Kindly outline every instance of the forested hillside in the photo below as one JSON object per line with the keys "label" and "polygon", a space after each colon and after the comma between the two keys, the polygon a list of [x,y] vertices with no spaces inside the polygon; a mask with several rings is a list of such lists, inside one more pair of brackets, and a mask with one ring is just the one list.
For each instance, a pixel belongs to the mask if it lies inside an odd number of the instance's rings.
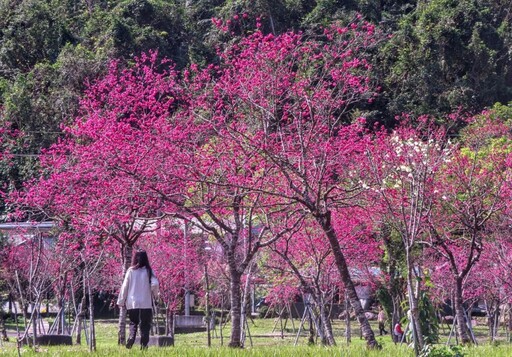
{"label": "forested hillside", "polygon": [[[374,79],[382,89],[374,102],[358,108],[368,119],[392,125],[393,118],[401,113],[442,115],[459,109],[476,113],[499,102],[506,104],[512,100],[512,2],[508,0],[434,0],[430,1],[324,0],[315,1],[297,0],[228,0],[135,0],[117,1],[95,0],[1,0],[0,5],[0,99],[3,112],[0,120],[8,122],[13,130],[22,130],[23,138],[16,137],[11,149],[16,156],[15,164],[2,168],[3,181],[18,184],[33,174],[36,160],[33,156],[58,139],[61,125],[77,116],[78,101],[87,83],[104,74],[111,59],[127,63],[142,52],[157,49],[160,56],[171,59],[179,69],[193,63],[206,64],[216,62],[216,49],[237,36],[253,31],[258,21],[265,32],[276,34],[291,30],[320,35],[322,27],[334,21],[350,22],[358,12],[384,32],[386,38],[372,51]],[[213,18],[221,20],[224,31],[214,24]]]}

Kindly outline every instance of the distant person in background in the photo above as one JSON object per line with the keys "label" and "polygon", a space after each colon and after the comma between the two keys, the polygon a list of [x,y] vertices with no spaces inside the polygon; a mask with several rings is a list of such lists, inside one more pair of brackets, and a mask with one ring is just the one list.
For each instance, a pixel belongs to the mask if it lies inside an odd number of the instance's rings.
{"label": "distant person in background", "polygon": [[126,348],[130,349],[133,345],[135,341],[137,333],[137,329],[140,323],[140,337],[141,349],[147,349],[152,319],[153,297],[157,297],[159,290],[159,283],[150,266],[148,257],[146,251],[138,250],[133,256],[131,267],[127,270],[117,302],[118,306],[126,306],[128,316],[130,320],[129,329],[130,330],[129,337],[126,344]]}
{"label": "distant person in background", "polygon": [[393,330],[395,337],[395,343],[400,343],[402,342],[404,331],[403,333],[402,327],[400,322],[397,322],[394,327],[394,332]]}
{"label": "distant person in background", "polygon": [[385,312],[382,307],[379,307],[379,312],[377,317],[380,335],[387,334],[387,332],[385,329],[386,316]]}

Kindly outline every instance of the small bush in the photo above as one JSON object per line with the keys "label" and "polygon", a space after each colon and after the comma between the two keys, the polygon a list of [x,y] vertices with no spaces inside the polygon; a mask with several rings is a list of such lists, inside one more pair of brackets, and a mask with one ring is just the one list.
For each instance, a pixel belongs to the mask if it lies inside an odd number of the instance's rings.
{"label": "small bush", "polygon": [[464,355],[463,350],[462,352],[462,347],[458,346],[435,346],[427,344],[425,345],[420,354],[421,357],[463,357]]}

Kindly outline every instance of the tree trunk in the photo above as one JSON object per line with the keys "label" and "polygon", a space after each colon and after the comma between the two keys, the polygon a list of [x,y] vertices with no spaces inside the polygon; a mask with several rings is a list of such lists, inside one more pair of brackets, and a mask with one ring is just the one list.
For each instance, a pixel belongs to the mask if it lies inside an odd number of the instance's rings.
{"label": "tree trunk", "polygon": [[168,304],[166,304],[165,315],[165,334],[166,336],[170,336],[174,338],[174,313],[168,309]]}
{"label": "tree trunk", "polygon": [[497,337],[498,337],[500,321],[500,311],[501,313],[500,306],[500,302],[498,299],[495,311],[494,326],[494,331],[493,335],[494,339],[493,342],[496,342]]}
{"label": "tree trunk", "polygon": [[243,347],[241,343],[242,328],[241,323],[242,322],[241,317],[241,276],[236,269],[230,268],[230,288],[231,318],[231,333],[230,342],[228,346],[235,348],[239,348]]}
{"label": "tree trunk", "polygon": [[62,278],[58,293],[58,306],[59,310],[62,314],[58,316],[57,327],[57,334],[63,334],[66,332],[64,331],[65,325],[65,305],[66,289],[68,273],[66,272],[65,272]]}
{"label": "tree trunk", "polygon": [[316,337],[314,326],[314,322],[313,320],[314,318],[311,313],[308,313],[309,331],[308,341],[308,345],[314,345],[315,343],[315,335]]}
{"label": "tree trunk", "polygon": [[457,278],[456,281],[455,297],[454,301],[455,315],[457,322],[457,333],[460,339],[462,345],[466,345],[472,342],[470,338],[468,328],[466,322],[463,303],[462,290],[462,279]]}
{"label": "tree trunk", "polygon": [[241,346],[243,347],[245,343],[245,339],[246,337],[245,332],[245,328],[247,321],[247,307],[250,301],[250,296],[249,292],[250,288],[250,282],[254,265],[254,260],[250,263],[246,277],[246,282],[245,282],[242,296],[241,313],[241,323],[240,321],[241,329]]}
{"label": "tree trunk", "polygon": [[90,331],[89,336],[89,352],[93,352],[96,351],[95,325],[94,316],[94,306],[93,293],[90,284],[90,278],[88,275],[87,284],[88,288],[89,306],[89,327]]}
{"label": "tree trunk", "polygon": [[[126,306],[121,306],[119,314],[118,331],[118,344],[123,346],[126,342],[126,319],[127,313]],[[130,245],[127,244],[122,247],[123,265],[123,279],[126,273],[126,272],[130,266],[133,249],[134,248]]]}
{"label": "tree trunk", "polygon": [[77,320],[76,339],[76,343],[77,345],[81,345],[81,341],[82,327],[84,319],[83,313],[85,312],[81,307],[80,310],[77,316]]}
{"label": "tree trunk", "polygon": [[322,327],[324,333],[323,334],[324,337],[322,343],[327,346],[335,346],[336,344],[333,334],[332,329],[332,327],[328,312],[324,305],[322,301],[321,300],[320,311],[320,315],[321,329]]}
{"label": "tree trunk", "polygon": [[351,278],[349,270],[344,256],[341,250],[338,238],[332,226],[329,212],[324,216],[320,216],[316,217],[317,221],[319,222],[329,241],[340,277],[345,287],[349,301],[355,313],[356,317],[360,324],[363,337],[366,341],[368,347],[373,348],[378,348],[380,346],[376,340],[374,333],[365,314]]}
{"label": "tree trunk", "polygon": [[491,303],[486,302],[487,308],[487,314],[488,322],[487,320],[489,331],[489,335],[488,333],[490,343],[494,343],[496,339],[499,323],[499,300],[493,299]]}
{"label": "tree trunk", "polygon": [[380,229],[380,238],[384,244],[386,253],[388,255],[387,274],[389,285],[388,291],[391,299],[391,306],[384,304],[384,301],[380,301],[384,309],[391,318],[389,320],[389,331],[391,331],[391,335],[394,342],[400,342],[396,340],[396,335],[393,333],[394,327],[399,320],[400,322],[400,317],[405,315],[400,303],[405,300],[404,292],[405,288],[403,281],[397,276],[400,276],[398,266],[398,262],[403,249],[398,249],[393,242],[391,236],[391,229],[389,225],[383,222]]}
{"label": "tree trunk", "polygon": [[2,316],[0,320],[0,324],[1,336],[2,341],[9,341],[5,324],[5,320],[3,316]]}
{"label": "tree trunk", "polygon": [[512,330],[512,304],[508,303],[507,306],[508,315],[507,332],[507,340],[509,344],[511,342]]}
{"label": "tree trunk", "polygon": [[221,299],[221,308],[219,329],[220,339],[220,345],[223,346],[224,346],[223,325],[224,315],[224,308],[225,308],[224,304],[225,300],[224,298],[224,294],[222,294]]}
{"label": "tree trunk", "polygon": [[205,283],[205,309],[207,334],[207,346],[211,348],[211,341],[210,320],[211,320],[209,304],[209,278],[208,274],[207,263],[206,262],[204,267]]}
{"label": "tree trunk", "polygon": [[[83,289],[82,297],[81,301],[79,305],[80,309],[78,312],[78,317],[77,315],[78,323],[77,329],[76,342],[77,344],[81,344],[81,337],[82,327],[84,324],[85,319],[86,315],[86,296],[87,298],[86,289],[86,281],[85,276],[82,280],[82,291]],[[85,275],[85,271],[82,275],[83,276]]]}
{"label": "tree trunk", "polygon": [[418,295],[415,291],[414,287],[413,278],[414,273],[413,270],[413,265],[410,256],[410,251],[406,249],[406,260],[408,269],[407,280],[409,300],[409,310],[408,317],[410,320],[410,325],[412,329],[412,333],[415,352],[415,355],[418,356],[424,345],[423,338],[423,334],[420,323],[419,318],[419,310]]}
{"label": "tree trunk", "polygon": [[349,303],[347,292],[346,294],[346,290],[344,295],[345,309],[345,314],[346,334],[346,341],[347,345],[350,345],[351,341],[351,329],[350,310],[350,301]]}
{"label": "tree trunk", "polygon": [[[318,281],[315,282],[315,287],[310,286],[300,271],[289,258],[286,254],[283,254],[277,251],[277,252],[288,264],[296,276],[299,280],[301,285],[304,292],[308,292],[311,296],[315,303],[320,309],[320,322],[321,326],[324,331],[324,337],[321,342],[327,345],[336,345],[333,335],[331,322],[329,318],[329,312],[326,311],[325,306],[321,297],[322,296],[322,292],[318,284]],[[280,332],[283,334],[283,327]],[[282,311],[280,317],[281,320]],[[291,317],[291,311],[290,313],[290,319]]]}
{"label": "tree trunk", "polygon": [[32,318],[31,323],[32,321],[33,335],[33,346],[34,346],[38,345],[36,343],[38,334],[37,331],[37,312],[38,307],[36,303],[33,303],[32,306]]}
{"label": "tree trunk", "polygon": [[18,272],[16,269],[15,273],[16,281],[19,294],[19,299],[20,307],[23,315],[23,319],[25,330],[27,327],[27,321],[28,307],[25,301],[19,278]]}

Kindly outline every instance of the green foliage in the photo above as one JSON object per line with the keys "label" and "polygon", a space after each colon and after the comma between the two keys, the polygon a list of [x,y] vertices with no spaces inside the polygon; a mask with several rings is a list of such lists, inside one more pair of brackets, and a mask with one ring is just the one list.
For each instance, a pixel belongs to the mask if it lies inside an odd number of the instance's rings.
{"label": "green foliage", "polygon": [[393,304],[391,295],[385,286],[381,286],[376,290],[375,295],[376,299],[378,300],[380,305],[381,305],[388,316],[392,316],[391,315],[393,311]]}
{"label": "green foliage", "polygon": [[424,340],[426,344],[430,344],[437,343],[439,339],[439,322],[437,318],[437,312],[427,292],[423,290],[420,294],[419,305],[419,317],[422,331],[424,335]]}
{"label": "green foliage", "polygon": [[60,126],[77,116],[78,102],[83,93],[86,81],[92,81],[103,73],[109,60],[115,58],[131,59],[135,55],[157,48],[161,55],[175,60],[178,65],[184,66],[188,61],[187,55],[183,53],[181,44],[184,31],[177,5],[166,1],[132,0],[120,2],[88,2],[80,3],[58,0],[44,2],[31,0],[11,1],[0,1],[0,107],[4,107],[0,123],[9,122],[12,128],[21,130],[26,134],[14,151],[17,155],[14,164],[8,168],[3,180],[7,177],[17,186],[37,172],[36,154],[56,141],[60,134]]}
{"label": "green foliage", "polygon": [[460,141],[463,146],[461,150],[463,154],[469,157],[478,158],[482,159],[487,157],[492,153],[510,153],[512,150],[512,142],[510,138],[509,128],[512,123],[512,104],[504,105],[500,103],[496,103],[491,109],[480,115],[475,117],[475,121],[460,131]]}
{"label": "green foliage", "polygon": [[398,302],[403,299],[403,291],[405,291],[406,283],[405,278],[407,271],[405,260],[405,254],[400,236],[389,226],[383,224],[380,235],[384,254],[380,263],[380,268],[389,277],[389,282],[380,286],[376,293],[376,297],[388,316],[391,317],[395,313],[401,315],[402,311],[394,311],[393,299]]}
{"label": "green foliage", "polygon": [[390,230],[388,237],[382,237],[384,242],[384,253],[381,268],[386,271],[389,271],[389,266],[392,264],[395,270],[396,278],[402,277],[406,276],[407,272],[407,267],[405,261],[405,253],[403,247],[403,243],[401,238],[398,232],[394,229]]}
{"label": "green foliage", "polygon": [[342,18],[347,16],[347,10],[351,10],[352,12],[357,10],[357,3],[354,1],[326,0],[318,0],[312,10],[305,17],[303,21],[303,25],[310,26],[318,24],[322,25],[326,25],[333,20]]}
{"label": "green foliage", "polygon": [[[439,322],[437,316],[437,312],[435,307],[432,303],[429,295],[427,291],[421,290],[418,300],[419,320],[425,344],[434,344],[439,342]],[[402,307],[405,312],[409,310],[408,300],[404,300],[402,303]],[[404,315],[402,323],[405,327],[409,322],[407,316]],[[407,332],[412,335],[412,330]]]}
{"label": "green foliage", "polygon": [[510,39],[501,29],[508,20],[498,2],[463,0],[436,0],[425,2],[420,2],[414,11],[400,19],[398,30],[383,52],[385,67],[389,68],[385,80],[391,96],[387,109],[393,113],[407,112],[439,114],[452,111],[459,107],[471,110],[478,110],[495,102],[510,99],[511,95],[511,83],[507,79],[510,75],[512,57],[507,49],[510,45]]}
{"label": "green foliage", "polygon": [[186,54],[182,53],[181,45],[183,41],[183,25],[180,13],[177,5],[169,2],[154,2],[146,0],[128,0],[120,3],[117,7],[113,9],[114,18],[111,25],[111,33],[115,50],[116,50],[115,57],[127,58],[157,48],[161,56],[172,59],[181,67],[185,65],[188,61]]}
{"label": "green foliage", "polygon": [[78,107],[78,100],[85,87],[86,79],[92,79],[102,73],[106,64],[105,60],[95,58],[93,54],[80,45],[76,46],[69,44],[60,50],[58,57],[54,63],[44,62],[36,64],[30,72],[18,74],[2,94],[2,101],[4,105],[4,116],[0,122],[8,121],[12,128],[22,130],[24,134],[17,147],[13,148],[16,155],[15,165],[11,166],[9,176],[17,187],[28,178],[33,176],[37,167],[35,155],[39,154],[41,149],[53,144],[60,134],[60,125],[76,116]]}
{"label": "green foliage", "polygon": [[512,124],[512,101],[505,105],[501,103],[495,103],[489,112],[489,116],[488,116],[491,120],[495,120],[500,119],[502,120],[508,125]]}
{"label": "green foliage", "polygon": [[435,346],[430,344],[426,344],[420,353],[420,357],[461,357],[465,356],[462,347],[458,346]]}
{"label": "green foliage", "polygon": [[244,21],[240,21],[238,26],[233,25],[233,29],[239,26],[239,30],[254,30],[254,23],[253,19],[260,17],[263,30],[270,33],[282,33],[291,29],[298,29],[303,15],[311,10],[314,2],[302,0],[257,0],[253,1],[237,0],[226,0],[218,8],[215,16],[227,20],[232,20],[235,15],[241,16],[246,13],[247,17]]}
{"label": "green foliage", "polygon": [[38,63],[44,61],[54,61],[58,56],[60,48],[69,42],[74,42],[73,38],[60,19],[56,17],[50,2],[31,0],[26,0],[21,2],[5,1],[0,2],[0,68],[11,77],[20,72],[28,72]]}
{"label": "green foliage", "polygon": [[347,19],[355,13],[361,14],[367,19],[372,22],[379,23],[381,26],[393,28],[393,23],[399,18],[408,13],[416,7],[417,1],[411,0],[404,0],[394,1],[386,0],[382,1],[376,0],[352,0],[348,1],[332,0],[320,0],[315,2],[310,11],[304,16],[303,25],[308,26],[316,24],[326,24],[333,20],[342,19]]}

